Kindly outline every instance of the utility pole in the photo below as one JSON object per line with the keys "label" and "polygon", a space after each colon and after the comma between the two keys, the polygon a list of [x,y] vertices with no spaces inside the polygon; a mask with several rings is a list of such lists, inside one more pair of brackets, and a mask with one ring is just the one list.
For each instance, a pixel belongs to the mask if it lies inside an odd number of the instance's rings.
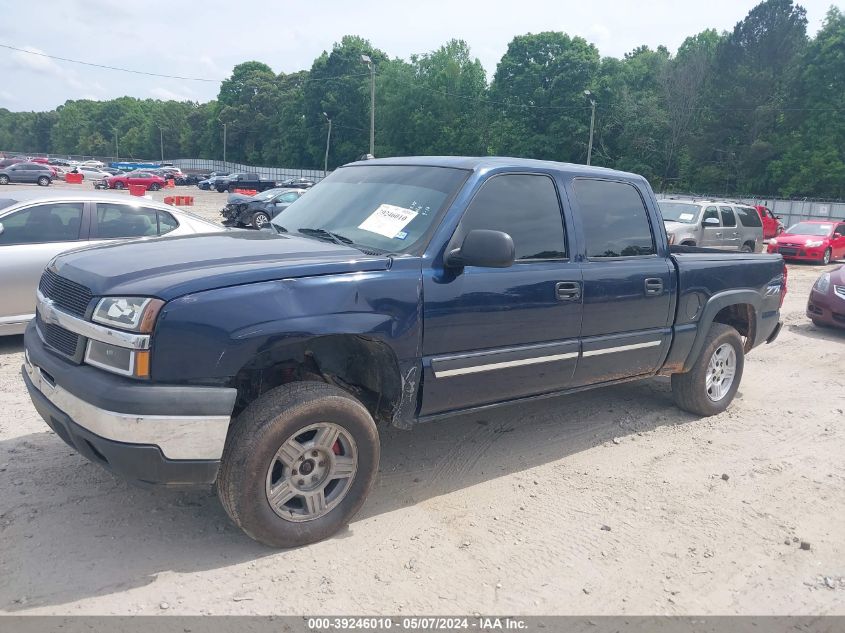
{"label": "utility pole", "polygon": [[161,158],[161,162],[164,162],[164,158],[163,139],[163,130],[160,126],[159,128],[160,132],[160,138]]}
{"label": "utility pole", "polygon": [[328,129],[326,145],[324,164],[324,176],[327,175],[327,169],[330,144],[332,125],[332,121],[329,117],[326,112],[323,112],[323,116],[327,119],[328,123]]}
{"label": "utility pole", "polygon": [[593,143],[594,133],[596,102],[594,95],[589,90],[585,90],[584,95],[590,100],[591,106],[591,117],[590,130],[587,161],[586,164],[591,166],[591,158]]}
{"label": "utility pole", "polygon": [[227,124],[223,122],[223,161],[225,164],[226,160],[226,153],[227,131]]}
{"label": "utility pole", "polygon": [[114,133],[115,143],[115,158],[117,162],[119,159],[119,152],[118,137],[118,133],[116,129],[113,130]]}
{"label": "utility pole", "polygon": [[375,157],[374,150],[375,120],[375,74],[373,60],[367,55],[361,54],[361,61],[367,64],[370,70],[371,80],[371,107],[370,146],[370,154]]}

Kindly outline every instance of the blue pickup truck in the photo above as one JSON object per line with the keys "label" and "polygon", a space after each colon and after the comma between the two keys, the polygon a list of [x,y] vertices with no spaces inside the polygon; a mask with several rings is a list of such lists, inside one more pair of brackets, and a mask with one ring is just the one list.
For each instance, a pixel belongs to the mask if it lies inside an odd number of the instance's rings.
{"label": "blue pickup truck", "polygon": [[377,475],[380,425],[406,428],[455,415],[659,375],[670,376],[677,406],[702,417],[725,411],[738,390],[746,352],[777,337],[787,278],[782,257],[669,246],[652,189],[642,176],[599,168],[512,158],[425,157],[370,160],[341,167],[273,220],[270,230],[227,232],[102,246],[60,255],[46,268],[39,285],[37,317],[26,330],[24,378],[37,410],[57,435],[87,458],[128,479],[145,484],[214,485],[230,518],[252,538],[274,547],[296,546],[325,538],[346,524],[362,505]]}

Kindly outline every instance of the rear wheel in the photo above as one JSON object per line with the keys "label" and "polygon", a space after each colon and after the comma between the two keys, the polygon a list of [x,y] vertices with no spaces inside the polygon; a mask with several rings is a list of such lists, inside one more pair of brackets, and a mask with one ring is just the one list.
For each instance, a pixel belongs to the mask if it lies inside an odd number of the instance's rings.
{"label": "rear wheel", "polygon": [[9,184],[10,180],[8,176],[4,174],[0,174],[0,185],[5,185]]}
{"label": "rear wheel", "polygon": [[271,547],[285,548],[303,545],[329,537],[346,525],[362,505],[373,484],[378,467],[380,449],[377,429],[371,415],[360,402],[339,388],[320,382],[304,382],[284,385],[266,393],[246,408],[233,424],[227,439],[217,483],[218,494],[224,508],[234,523],[252,538]]}
{"label": "rear wheel", "polygon": [[49,186],[51,181],[50,182],[50,178],[45,176],[42,176],[38,178],[37,183],[39,186]]}
{"label": "rear wheel", "polygon": [[269,223],[270,219],[266,213],[262,212],[258,212],[253,215],[250,223],[253,228],[260,230]]}
{"label": "rear wheel", "polygon": [[715,415],[725,410],[732,401],[738,389],[744,369],[744,355],[742,338],[735,328],[719,323],[713,323],[711,327],[699,356],[691,370],[686,373],[672,375],[671,379],[673,398],[677,406],[686,411],[704,416]]}
{"label": "rear wheel", "polygon": [[755,250],[755,244],[753,243],[746,243],[740,248],[741,252],[749,253],[753,253]]}
{"label": "rear wheel", "polygon": [[149,186],[149,190],[152,191],[157,191],[161,189],[161,188],[160,184],[157,183],[153,183]]}
{"label": "rear wheel", "polygon": [[116,181],[118,182],[115,182],[114,187],[115,189],[122,190],[126,187],[125,186],[124,182],[120,181]]}

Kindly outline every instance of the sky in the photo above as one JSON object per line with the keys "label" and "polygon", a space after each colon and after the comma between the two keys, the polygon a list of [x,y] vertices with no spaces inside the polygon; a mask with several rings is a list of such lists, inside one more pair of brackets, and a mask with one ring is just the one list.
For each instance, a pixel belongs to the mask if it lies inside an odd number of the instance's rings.
{"label": "sky", "polygon": [[[491,77],[510,40],[516,35],[553,30],[580,36],[596,45],[602,55],[620,57],[640,45],[666,45],[673,53],[686,37],[708,28],[730,30],[757,2],[753,0],[505,0],[378,0],[295,2],[240,0],[234,1],[146,0],[142,3],[107,0],[0,0],[0,44],[72,59],[161,74],[210,79],[215,81],[193,81],[146,76],[89,67],[0,48],[0,107],[15,111],[52,109],[70,99],[109,99],[125,95],[143,98],[207,101],[216,98],[220,83],[237,63],[250,60],[263,61],[278,73],[309,69],[314,59],[347,34],[361,35],[392,58],[430,52],[453,38],[465,40]],[[799,3],[807,9],[810,35],[818,30],[833,0],[804,0]]]}

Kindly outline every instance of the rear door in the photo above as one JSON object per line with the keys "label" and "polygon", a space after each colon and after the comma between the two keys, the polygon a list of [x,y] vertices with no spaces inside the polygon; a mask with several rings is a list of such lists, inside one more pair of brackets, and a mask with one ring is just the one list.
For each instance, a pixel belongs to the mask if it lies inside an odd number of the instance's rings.
{"label": "rear door", "polygon": [[570,184],[577,221],[581,224],[584,246],[581,265],[583,284],[582,356],[578,363],[573,387],[655,372],[660,366],[669,346],[675,291],[675,274],[667,256],[665,242],[658,238],[651,219],[659,217],[655,212],[649,213],[647,203],[652,197],[632,182],[576,177]]}
{"label": "rear door", "polygon": [[742,245],[740,229],[737,224],[737,220],[733,208],[726,205],[720,205],[719,209],[720,213],[723,231],[723,248],[730,250],[739,250]]}
{"label": "rear door", "polygon": [[56,202],[31,206],[0,217],[3,228],[0,238],[0,286],[2,293],[0,304],[0,326],[28,321],[35,316],[36,290],[41,274],[51,258],[60,253],[84,244],[87,232],[83,221],[85,202]]}
{"label": "rear door", "polygon": [[571,243],[565,228],[557,185],[550,175],[535,172],[494,175],[484,182],[466,209],[455,235],[464,235],[475,228],[507,232],[515,243],[516,261],[510,268],[487,268],[468,266],[459,271],[434,267],[423,271],[424,319],[423,353],[424,365],[422,415],[434,414],[566,389],[570,386],[578,358],[581,311],[581,274],[579,264],[571,258]]}

